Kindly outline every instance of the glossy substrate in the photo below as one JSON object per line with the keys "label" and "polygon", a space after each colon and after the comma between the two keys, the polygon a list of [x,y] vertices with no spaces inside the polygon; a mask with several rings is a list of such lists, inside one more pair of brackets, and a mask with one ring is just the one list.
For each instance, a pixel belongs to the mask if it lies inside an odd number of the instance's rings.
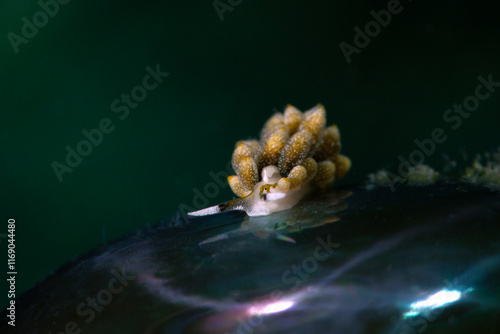
{"label": "glossy substrate", "polygon": [[20,333],[100,333],[406,333],[500,333],[500,192],[489,187],[460,183],[440,183],[426,186],[399,185],[394,192],[384,187],[350,187],[325,192],[308,199],[296,208],[269,216],[250,220],[240,211],[164,223],[148,231],[142,231],[93,252],[64,266],[41,282],[17,301],[16,330]]}

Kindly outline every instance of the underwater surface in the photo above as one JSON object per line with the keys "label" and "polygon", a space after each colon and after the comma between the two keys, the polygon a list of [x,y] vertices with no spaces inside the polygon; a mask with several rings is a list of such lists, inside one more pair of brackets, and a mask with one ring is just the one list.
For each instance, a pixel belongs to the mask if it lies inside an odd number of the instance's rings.
{"label": "underwater surface", "polygon": [[[419,1],[322,1],[294,2],[279,0],[265,3],[239,0],[189,1],[97,1],[39,0],[0,2],[0,263],[0,312],[16,299],[18,332],[84,332],[169,332],[273,332],[306,330],[314,326],[381,332],[429,332],[447,324],[449,329],[496,331],[497,294],[487,277],[496,277],[496,260],[486,260],[495,250],[496,189],[462,184],[453,190],[450,179],[485,184],[500,184],[499,164],[487,165],[495,153],[499,158],[500,62],[500,21],[493,2],[478,3],[464,0]],[[326,110],[327,126],[338,125],[342,135],[342,151],[353,163],[348,173],[333,186],[337,189],[290,211],[277,213],[265,218],[250,218],[236,212],[187,220],[185,213],[216,205],[234,198],[226,177],[233,174],[230,157],[238,140],[255,140],[265,120],[284,110],[289,103],[304,111],[321,103]],[[15,219],[15,296],[10,297],[7,269],[9,219]],[[402,160],[427,164],[400,184]],[[332,251],[316,249],[331,233]],[[284,292],[273,305],[272,291],[277,289]],[[496,152],[478,159],[483,152]]]}
{"label": "underwater surface", "polygon": [[101,247],[59,269],[17,300],[18,333],[56,333],[80,330],[84,333],[420,333],[500,333],[500,191],[498,187],[447,181],[428,185],[398,185],[394,192],[388,187],[371,185],[344,187],[324,191],[306,198],[295,208],[261,217],[248,217],[244,212],[235,211],[185,220],[181,218],[135,233],[108,246]]}

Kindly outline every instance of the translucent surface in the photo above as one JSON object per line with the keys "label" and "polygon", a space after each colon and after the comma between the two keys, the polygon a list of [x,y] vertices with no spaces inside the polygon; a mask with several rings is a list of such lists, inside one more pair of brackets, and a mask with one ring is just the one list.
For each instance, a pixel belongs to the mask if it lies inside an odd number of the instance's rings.
{"label": "translucent surface", "polygon": [[421,187],[400,185],[394,193],[388,188],[352,187],[318,194],[294,208],[268,216],[249,219],[243,212],[231,212],[192,219],[188,224],[177,221],[135,234],[68,264],[42,282],[17,302],[18,330],[22,333],[63,333],[66,328],[81,329],[83,333],[422,333],[500,332],[500,197],[498,191],[466,184],[449,183]]}

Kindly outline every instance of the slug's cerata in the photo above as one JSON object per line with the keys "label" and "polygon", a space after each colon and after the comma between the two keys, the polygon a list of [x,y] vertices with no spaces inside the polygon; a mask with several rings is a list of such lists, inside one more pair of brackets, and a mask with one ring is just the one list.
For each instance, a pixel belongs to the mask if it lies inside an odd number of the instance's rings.
{"label": "slug's cerata", "polygon": [[237,175],[228,176],[228,182],[232,191],[240,198],[188,214],[195,216],[200,216],[233,210],[243,210],[250,216],[260,216],[288,209],[294,206],[306,195],[314,189],[323,188],[345,175],[350,168],[351,162],[349,158],[339,153],[341,148],[339,131],[336,125],[326,127],[326,113],[323,105],[318,105],[307,111],[303,112],[288,104],[283,113],[275,113],[265,124],[260,135],[260,140],[246,140],[237,142],[232,157],[232,165]]}

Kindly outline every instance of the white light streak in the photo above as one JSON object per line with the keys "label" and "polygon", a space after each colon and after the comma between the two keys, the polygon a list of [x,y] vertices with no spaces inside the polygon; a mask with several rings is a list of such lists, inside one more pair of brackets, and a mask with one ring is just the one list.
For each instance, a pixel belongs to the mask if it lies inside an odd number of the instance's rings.
{"label": "white light streak", "polygon": [[402,315],[406,318],[416,316],[420,314],[424,311],[439,308],[456,301],[460,299],[462,294],[460,291],[454,290],[448,290],[444,289],[428,297],[427,299],[412,303],[410,306],[410,310]]}
{"label": "white light streak", "polygon": [[248,313],[253,315],[254,314],[262,315],[280,312],[284,311],[288,309],[294,305],[294,301],[279,301],[281,302],[276,302],[256,307],[251,307],[248,312]]}

